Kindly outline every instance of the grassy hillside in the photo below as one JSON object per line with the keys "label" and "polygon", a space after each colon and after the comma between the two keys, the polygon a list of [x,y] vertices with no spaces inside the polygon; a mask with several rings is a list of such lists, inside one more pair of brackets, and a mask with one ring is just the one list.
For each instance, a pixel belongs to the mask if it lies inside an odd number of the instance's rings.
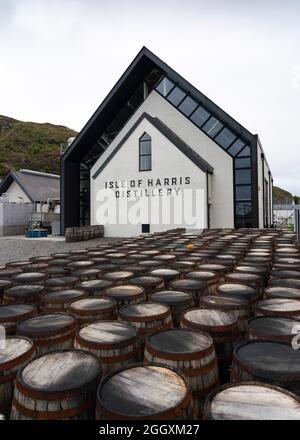
{"label": "grassy hillside", "polygon": [[273,189],[273,200],[274,204],[288,204],[293,202],[293,195],[289,192],[278,187],[274,186]]}
{"label": "grassy hillside", "polygon": [[4,176],[9,171],[23,168],[59,174],[60,168],[59,164],[60,160],[60,144],[67,141],[69,137],[76,136],[77,133],[73,130],[66,127],[47,123],[42,124],[31,122],[24,122],[0,115],[0,176]]}

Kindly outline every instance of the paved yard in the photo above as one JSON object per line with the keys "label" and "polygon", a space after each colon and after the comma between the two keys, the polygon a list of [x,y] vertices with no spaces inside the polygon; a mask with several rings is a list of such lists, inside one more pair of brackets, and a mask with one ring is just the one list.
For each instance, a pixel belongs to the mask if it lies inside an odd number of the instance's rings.
{"label": "paved yard", "polygon": [[23,237],[0,237],[0,266],[11,261],[16,261],[27,260],[32,257],[39,256],[46,256],[58,252],[66,252],[73,249],[78,249],[92,247],[102,244],[108,243],[121,239],[114,238],[96,239],[83,242],[65,243],[64,237],[52,237],[36,239],[30,239]]}

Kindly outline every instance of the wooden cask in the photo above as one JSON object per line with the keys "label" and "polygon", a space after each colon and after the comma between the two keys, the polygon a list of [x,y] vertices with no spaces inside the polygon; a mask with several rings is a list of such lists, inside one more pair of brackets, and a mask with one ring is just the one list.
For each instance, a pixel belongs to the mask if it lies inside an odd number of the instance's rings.
{"label": "wooden cask", "polygon": [[72,268],[66,266],[70,263],[71,263],[71,260],[67,258],[53,258],[49,263],[49,267],[58,267],[63,268],[68,271],[71,272]]}
{"label": "wooden cask", "polygon": [[241,297],[247,299],[248,303],[249,303],[250,313],[252,314],[254,313],[257,296],[257,292],[256,291],[253,287],[241,284],[231,283],[222,283],[224,284],[219,284],[216,288],[216,295],[227,295],[233,297]]}
{"label": "wooden cask", "polygon": [[230,370],[234,345],[239,339],[240,335],[237,318],[234,314],[218,310],[200,309],[192,309],[183,313],[181,319],[181,327],[208,332],[213,339],[217,356],[220,378],[222,383],[228,382],[230,375]]}
{"label": "wooden cask", "polygon": [[118,315],[117,303],[113,299],[105,298],[93,298],[89,298],[81,299],[71,303],[67,304],[67,311],[73,315],[77,319],[79,326],[94,322],[105,320],[112,320],[117,319]]}
{"label": "wooden cask", "polygon": [[271,286],[264,289],[264,295],[265,299],[276,298],[300,300],[300,289],[289,287]]}
{"label": "wooden cask", "polygon": [[268,316],[258,316],[250,319],[248,323],[248,328],[247,333],[248,335],[248,339],[264,339],[278,341],[282,341],[286,342],[291,343],[293,338],[300,332],[300,320],[286,317]]}
{"label": "wooden cask", "polygon": [[112,282],[115,285],[121,285],[126,283],[135,275],[131,272],[123,271],[117,271],[113,272],[108,272],[103,275],[102,279],[105,280]]}
{"label": "wooden cask", "polygon": [[163,279],[165,287],[168,288],[169,288],[169,286],[172,281],[180,278],[180,272],[174,269],[166,268],[162,268],[160,269],[156,269],[150,272],[150,276],[158,277],[162,279]]}
{"label": "wooden cask", "polygon": [[41,285],[17,285],[12,287],[5,290],[3,297],[2,304],[30,304],[35,305],[39,307],[41,299],[45,293],[45,288]]}
{"label": "wooden cask", "polygon": [[33,257],[29,259],[33,264],[38,263],[36,264],[41,263],[48,263],[53,259],[53,255],[51,256],[41,256]]}
{"label": "wooden cask", "polygon": [[108,372],[137,361],[140,349],[138,334],[137,329],[133,326],[124,322],[118,321],[102,321],[89,324],[84,326],[79,329],[76,335],[74,345],[75,349],[82,349],[94,354],[102,363],[104,373]]}
{"label": "wooden cask", "polygon": [[16,284],[25,284],[29,285],[30,284],[39,285],[39,284],[43,285],[48,276],[46,273],[38,272],[26,272],[19,274],[12,277],[11,280]]}
{"label": "wooden cask", "polygon": [[135,277],[142,276],[146,275],[148,272],[149,271],[145,268],[137,264],[133,265],[131,261],[130,264],[122,266],[122,270],[133,273]]}
{"label": "wooden cask", "polygon": [[110,287],[104,290],[104,297],[114,299],[117,303],[119,309],[122,305],[137,304],[146,301],[146,294],[145,289],[139,286],[129,285],[122,285]]}
{"label": "wooden cask", "polygon": [[43,296],[40,306],[41,310],[46,313],[59,312],[66,311],[68,304],[77,300],[82,299],[88,297],[88,293],[86,291],[78,289],[68,289],[70,290],[65,290],[51,291]]}
{"label": "wooden cask", "polygon": [[255,266],[239,265],[234,267],[234,272],[245,273],[255,274],[261,277],[263,281],[264,286],[265,286],[268,278],[269,273],[268,269],[261,267]]}
{"label": "wooden cask", "polygon": [[147,336],[159,330],[170,328],[173,326],[171,308],[163,304],[159,304],[152,302],[147,303],[135,304],[122,307],[119,312],[120,319],[136,327],[138,331],[141,349],[141,353],[140,360],[142,360],[145,341]]}
{"label": "wooden cask", "polygon": [[245,336],[247,329],[248,320],[249,314],[249,303],[245,298],[226,295],[208,295],[200,298],[199,307],[202,308],[221,310],[222,311],[232,313],[236,316],[241,337]]}
{"label": "wooden cask", "polygon": [[177,291],[184,291],[192,294],[194,298],[195,305],[199,305],[199,299],[200,297],[208,294],[208,288],[207,283],[201,280],[191,279],[187,278],[184,278],[170,282],[170,288]]}
{"label": "wooden cask", "polygon": [[153,271],[152,270],[164,267],[163,263],[161,261],[153,260],[141,260],[143,261],[138,261],[138,264],[145,268],[149,271]]}
{"label": "wooden cask", "polygon": [[178,327],[180,323],[180,318],[182,313],[186,310],[194,306],[195,304],[193,295],[190,293],[181,291],[173,290],[166,290],[162,291],[153,293],[150,297],[150,301],[167,305],[170,307],[172,315],[173,323],[174,327]]}
{"label": "wooden cask", "polygon": [[72,273],[77,270],[87,269],[92,267],[96,264],[92,261],[85,260],[81,260],[79,261],[73,261],[69,263],[68,263],[66,267],[70,269]]}
{"label": "wooden cask", "polygon": [[299,397],[281,388],[263,383],[249,382],[235,384],[227,384],[211,392],[206,400],[204,408],[204,420],[300,420],[300,401]]}
{"label": "wooden cask", "polygon": [[99,296],[97,297],[103,296],[104,293],[103,293],[105,289],[112,286],[112,282],[100,279],[96,279],[98,280],[93,280],[85,281],[77,283],[75,287],[79,289],[85,290],[91,296]]}
{"label": "wooden cask", "polygon": [[274,279],[270,279],[268,285],[270,288],[271,286],[288,287],[293,288],[300,289],[300,280],[296,279],[292,279],[290,278],[286,279],[276,278],[272,278]]}
{"label": "wooden cask", "polygon": [[300,271],[298,270],[294,270],[290,269],[280,270],[276,269],[270,271],[270,277],[271,279],[276,278],[283,278],[300,279]]}
{"label": "wooden cask", "polygon": [[14,276],[22,273],[22,270],[17,268],[3,268],[5,269],[0,269],[0,279],[2,280],[4,279],[9,280]]}
{"label": "wooden cask", "polygon": [[225,278],[225,274],[227,273],[228,269],[226,266],[221,264],[205,263],[206,264],[202,264],[198,265],[198,270],[203,271],[210,271],[218,274],[219,276],[219,283],[220,283],[224,282]]}
{"label": "wooden cask", "polygon": [[12,286],[12,282],[9,280],[3,279],[2,281],[0,278],[0,304],[1,304],[3,296],[5,289],[10,288]]}
{"label": "wooden cask", "polygon": [[0,306],[0,325],[4,327],[7,335],[15,335],[18,323],[24,319],[37,315],[37,309],[34,305],[26,304],[4,304]]}
{"label": "wooden cask", "polygon": [[234,349],[231,376],[231,382],[256,381],[267,383],[282,387],[300,396],[300,353],[299,349],[295,350],[290,343],[266,340],[253,339],[239,343]]}
{"label": "wooden cask", "polygon": [[17,334],[23,336],[30,338],[34,343],[37,355],[53,351],[71,348],[73,347],[73,343],[78,323],[74,317],[65,313],[43,313],[36,316],[20,321],[17,327]]}
{"label": "wooden cask", "polygon": [[148,299],[149,299],[151,294],[164,288],[164,280],[161,278],[153,276],[143,276],[139,277],[135,277],[131,278],[129,282],[130,284],[142,287],[145,291]]}
{"label": "wooden cask", "polygon": [[138,365],[132,365],[109,374],[105,376],[99,385],[97,393],[96,416],[96,420],[189,420],[192,415],[192,397],[189,384],[184,376],[170,367],[163,365]]}
{"label": "wooden cask", "polygon": [[5,341],[4,347],[1,346],[0,353],[0,412],[8,417],[10,412],[13,395],[14,382],[17,375],[17,371],[31,359],[33,358],[35,354],[33,342],[28,338],[16,336],[10,336]]}
{"label": "wooden cask", "polygon": [[31,264],[31,261],[14,261],[16,262],[12,262],[6,263],[6,266],[9,270],[10,268],[15,269],[21,269],[25,267],[27,265]]}
{"label": "wooden cask", "polygon": [[70,276],[66,276],[62,277],[57,277],[49,278],[49,279],[45,281],[45,286],[48,291],[68,290],[73,289],[75,285],[79,282],[79,278],[78,277]]}
{"label": "wooden cask", "polygon": [[95,280],[99,278],[103,275],[103,272],[99,269],[93,267],[91,268],[83,269],[79,269],[72,272],[72,275],[78,278],[82,282],[84,281]]}
{"label": "wooden cask", "polygon": [[257,300],[261,298],[263,293],[264,284],[263,279],[259,275],[251,273],[232,272],[225,275],[225,278],[226,282],[230,283],[234,283],[247,285],[256,289],[257,295]]}
{"label": "wooden cask", "polygon": [[19,370],[14,392],[11,414],[11,420],[94,420],[95,401],[96,389],[101,377],[102,370],[98,359],[90,353],[79,350],[61,350],[42,355],[29,362],[26,366]]}
{"label": "wooden cask", "polygon": [[70,276],[70,270],[63,267],[49,266],[49,267],[45,269],[45,273],[51,278],[57,278],[61,277]]}
{"label": "wooden cask", "polygon": [[196,262],[183,260],[179,260],[168,264],[168,267],[177,271],[180,272],[181,276],[181,277],[185,277],[186,274],[196,269],[196,266],[197,268]]}
{"label": "wooden cask", "polygon": [[189,272],[186,276],[187,279],[190,279],[202,281],[207,284],[207,294],[211,295],[215,293],[215,289],[216,285],[220,282],[220,277],[217,273],[210,271],[204,271],[200,270],[202,271],[195,271]]}
{"label": "wooden cask", "polygon": [[162,363],[181,371],[189,381],[191,388],[193,399],[193,418],[197,419],[201,418],[204,400],[207,394],[219,384],[219,376],[216,356],[212,338],[206,333],[188,329],[169,329],[154,333],[147,338],[145,348],[144,361],[152,363]]}
{"label": "wooden cask", "polygon": [[41,263],[31,263],[30,265],[24,266],[23,270],[23,274],[24,272],[28,272],[37,273],[35,272],[41,273],[45,273],[46,269],[50,267],[48,263],[44,263],[40,262]]}
{"label": "wooden cask", "polygon": [[300,301],[296,300],[281,298],[273,298],[264,300],[257,302],[255,309],[255,315],[258,316],[264,315],[267,316],[275,316],[296,318],[300,318]]}

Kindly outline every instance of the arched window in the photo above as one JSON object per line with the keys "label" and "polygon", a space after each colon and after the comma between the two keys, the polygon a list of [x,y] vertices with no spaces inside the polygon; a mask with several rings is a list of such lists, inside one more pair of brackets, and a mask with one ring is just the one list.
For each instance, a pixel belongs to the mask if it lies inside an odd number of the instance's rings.
{"label": "arched window", "polygon": [[139,140],[139,171],[150,171],[152,168],[152,160],[151,137],[146,133],[144,133]]}

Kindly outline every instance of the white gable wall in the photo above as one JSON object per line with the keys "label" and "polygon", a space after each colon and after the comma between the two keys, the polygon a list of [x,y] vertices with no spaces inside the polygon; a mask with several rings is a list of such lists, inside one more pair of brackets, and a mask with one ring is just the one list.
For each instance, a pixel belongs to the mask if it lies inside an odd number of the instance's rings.
{"label": "white gable wall", "polygon": [[31,203],[31,202],[28,197],[16,181],[13,181],[6,192],[9,198],[9,202],[24,203]]}

